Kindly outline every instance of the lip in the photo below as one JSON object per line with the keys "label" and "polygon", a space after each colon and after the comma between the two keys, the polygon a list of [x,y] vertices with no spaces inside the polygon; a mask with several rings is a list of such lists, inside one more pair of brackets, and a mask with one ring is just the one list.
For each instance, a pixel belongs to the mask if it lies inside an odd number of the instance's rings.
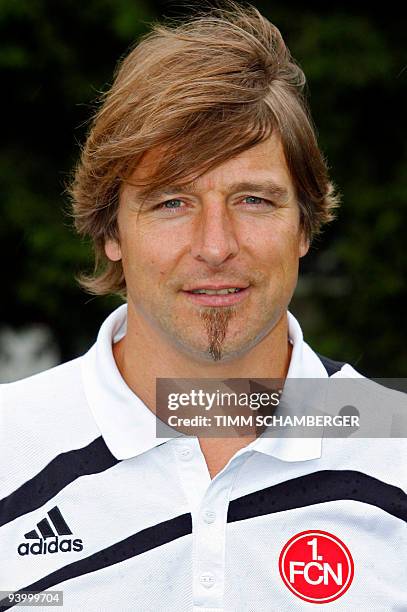
{"label": "lip", "polygon": [[[185,290],[181,291],[186,297],[194,303],[203,306],[228,306],[236,304],[247,298],[251,290],[250,284],[247,288],[242,288],[239,292],[226,295],[218,295],[196,294],[190,293],[190,291]],[[226,285],[214,287],[206,284],[205,287],[200,288],[213,289],[224,289],[230,287],[237,287],[237,285]],[[198,289],[198,287],[193,289]]]}
{"label": "lip", "polygon": [[209,283],[207,284],[203,284],[199,286],[195,286],[184,289],[184,291],[188,292],[200,289],[219,290],[231,288],[235,288],[244,289],[249,286],[247,285],[242,285],[230,283],[224,284],[213,284]]}

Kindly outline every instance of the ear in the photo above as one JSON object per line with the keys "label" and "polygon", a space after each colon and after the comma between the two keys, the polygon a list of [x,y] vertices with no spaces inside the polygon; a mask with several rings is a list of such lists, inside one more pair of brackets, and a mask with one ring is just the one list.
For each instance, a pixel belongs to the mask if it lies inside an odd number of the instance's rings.
{"label": "ear", "polygon": [[299,251],[299,256],[300,258],[306,255],[307,254],[310,247],[310,241],[306,236],[304,230],[301,230],[300,234]]}
{"label": "ear", "polygon": [[104,247],[105,253],[109,260],[114,261],[119,261],[122,257],[121,250],[120,246],[118,242],[112,239],[106,239]]}

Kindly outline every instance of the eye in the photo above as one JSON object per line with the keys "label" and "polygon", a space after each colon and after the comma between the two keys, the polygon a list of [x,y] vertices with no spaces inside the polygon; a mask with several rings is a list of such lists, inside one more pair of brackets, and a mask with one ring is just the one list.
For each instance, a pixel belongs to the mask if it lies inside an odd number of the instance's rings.
{"label": "eye", "polygon": [[182,202],[180,199],[173,199],[167,201],[162,204],[163,207],[167,207],[171,209],[174,208],[179,208]]}
{"label": "eye", "polygon": [[175,210],[181,208],[182,202],[182,200],[178,199],[171,199],[161,203],[156,207],[160,210]]}
{"label": "eye", "polygon": [[263,198],[256,196],[246,196],[242,199],[245,201],[249,204],[260,205],[273,206],[273,203]]}

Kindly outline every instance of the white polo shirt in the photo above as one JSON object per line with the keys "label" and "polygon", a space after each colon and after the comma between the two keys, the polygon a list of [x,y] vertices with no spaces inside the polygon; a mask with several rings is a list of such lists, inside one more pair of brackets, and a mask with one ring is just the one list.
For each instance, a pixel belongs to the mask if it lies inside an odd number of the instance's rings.
{"label": "white polo shirt", "polygon": [[[335,599],[322,604],[328,610],[407,611],[407,469],[405,441],[400,439],[306,438],[259,438],[237,452],[211,481],[197,437],[157,439],[155,416],[124,382],[115,364],[111,346],[126,333],[126,305],[120,306],[104,321],[94,346],[83,356],[30,378],[1,386],[0,443],[0,591],[63,590],[64,610],[105,611],[117,610],[193,612],[214,611],[241,612],[320,610],[318,588],[341,588],[345,572],[348,587]],[[328,378],[327,371],[317,354],[305,343],[297,320],[289,312],[289,336],[293,346],[288,378]],[[333,376],[354,377],[361,376],[347,364]],[[338,555],[348,559],[348,567],[339,566]],[[8,609],[11,604],[2,599],[0,609]],[[349,554],[352,560],[351,580]]]}

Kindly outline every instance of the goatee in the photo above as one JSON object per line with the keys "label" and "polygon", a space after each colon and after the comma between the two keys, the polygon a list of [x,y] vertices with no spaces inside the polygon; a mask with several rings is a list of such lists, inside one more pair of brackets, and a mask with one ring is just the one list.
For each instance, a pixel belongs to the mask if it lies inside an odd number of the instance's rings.
{"label": "goatee", "polygon": [[229,321],[236,312],[235,308],[231,307],[208,307],[201,311],[200,315],[205,325],[209,343],[208,350],[214,361],[219,361],[222,357],[222,345],[225,339]]}

